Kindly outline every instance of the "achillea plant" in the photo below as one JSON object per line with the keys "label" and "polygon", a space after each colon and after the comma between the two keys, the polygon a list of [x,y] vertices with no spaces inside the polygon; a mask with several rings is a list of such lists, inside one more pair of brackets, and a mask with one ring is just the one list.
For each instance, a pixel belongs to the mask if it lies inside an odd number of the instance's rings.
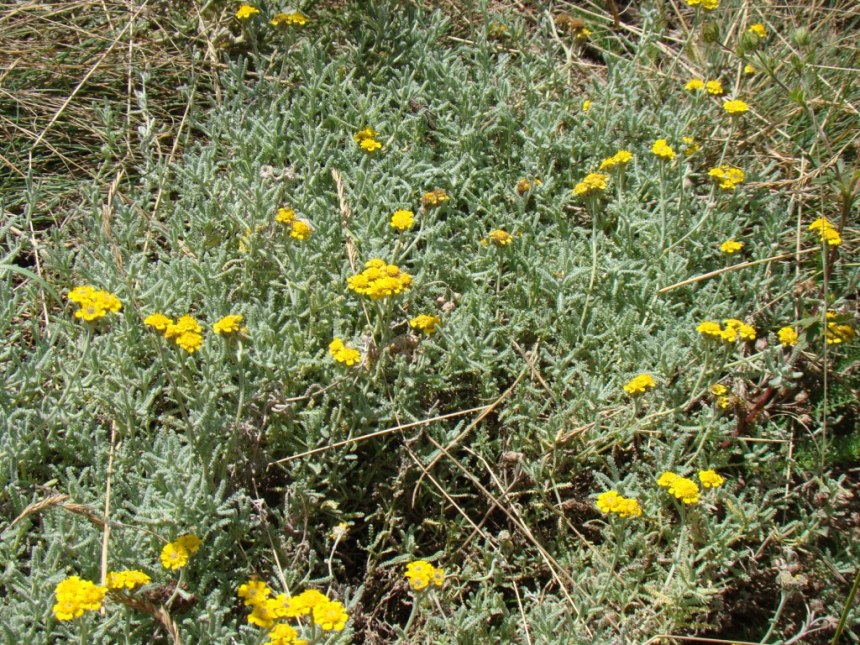
{"label": "achillea plant", "polygon": [[582,197],[605,191],[607,187],[608,176],[600,173],[590,173],[580,182],[575,185],[572,192],[577,197]]}
{"label": "achillea plant", "polygon": [[396,265],[386,264],[382,259],[374,258],[365,263],[365,270],[358,274],[348,279],[348,288],[356,293],[369,296],[373,300],[378,300],[399,294],[409,289],[412,284],[412,275],[402,271]]}
{"label": "achillea plant", "polygon": [[89,323],[104,317],[108,313],[118,313],[122,307],[120,300],[112,293],[97,289],[91,285],[78,286],[70,291],[67,297],[69,301],[79,305],[79,309],[74,313],[74,317]]}
{"label": "achillea plant", "polygon": [[420,331],[427,335],[430,335],[436,332],[441,325],[441,319],[435,315],[421,314],[411,319],[409,322],[410,327]]}
{"label": "achillea plant", "polygon": [[623,386],[624,391],[629,395],[633,396],[643,394],[656,386],[656,382],[650,374],[640,374],[632,379]]}
{"label": "achillea plant", "polygon": [[56,602],[53,608],[54,616],[61,621],[67,621],[80,617],[87,611],[98,611],[101,607],[108,588],[83,579],[77,576],[70,576],[56,585],[55,592]]}
{"label": "achillea plant", "polygon": [[666,470],[658,479],[656,483],[660,486],[666,488],[669,493],[687,505],[692,505],[697,504],[700,500],[700,490],[693,480],[683,477]]}
{"label": "achillea plant", "polygon": [[755,340],[756,336],[755,328],[737,319],[725,319],[722,325],[714,321],[704,321],[698,325],[696,330],[705,337],[731,343],[739,339],[744,341],[751,340]]}
{"label": "achillea plant", "polygon": [[641,507],[636,499],[623,497],[615,490],[608,490],[598,496],[595,505],[603,514],[615,514],[622,518],[634,517],[638,517],[642,515]]}
{"label": "achillea plant", "polygon": [[411,588],[416,591],[421,591],[427,588],[431,585],[438,587],[442,586],[444,582],[444,570],[436,567],[424,560],[416,560],[409,563],[406,568],[405,576]]}
{"label": "achillea plant", "polygon": [[825,243],[829,246],[839,246],[842,242],[838,229],[825,217],[819,217],[809,225],[808,229],[817,233],[821,242]]}
{"label": "achillea plant", "polygon": [[668,144],[666,139],[657,139],[652,146],[651,152],[659,158],[669,161],[674,160],[676,153]]}
{"label": "achillea plant", "polygon": [[718,184],[721,189],[729,191],[734,189],[745,180],[745,174],[743,170],[729,165],[721,165],[721,166],[710,169],[707,175]]}
{"label": "achillea plant", "polygon": [[415,223],[414,212],[409,210],[401,209],[394,212],[391,217],[389,225],[395,229],[402,232],[411,229]]}

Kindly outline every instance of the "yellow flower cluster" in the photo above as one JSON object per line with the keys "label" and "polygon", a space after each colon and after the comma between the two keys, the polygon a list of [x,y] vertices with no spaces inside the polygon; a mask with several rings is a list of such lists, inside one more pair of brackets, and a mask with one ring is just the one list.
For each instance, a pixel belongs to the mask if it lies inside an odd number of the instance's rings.
{"label": "yellow flower cluster", "polygon": [[690,505],[698,503],[700,498],[700,492],[698,487],[693,480],[680,476],[671,472],[665,471],[657,480],[658,485],[667,489],[669,493],[673,495],[684,503]]}
{"label": "yellow flower cluster", "polygon": [[282,25],[288,26],[292,25],[299,26],[305,26],[308,22],[308,18],[300,12],[283,13],[278,13],[271,19],[270,24],[275,27],[278,27]]}
{"label": "yellow flower cluster", "polygon": [[841,344],[854,338],[854,330],[851,325],[838,322],[836,312],[828,311],[826,315],[828,322],[825,331],[825,340],[828,345],[837,344]]}
{"label": "yellow flower cluster", "polygon": [[414,212],[410,210],[400,209],[393,213],[390,220],[390,226],[402,232],[412,228],[414,224]]}
{"label": "yellow flower cluster", "polygon": [[799,336],[793,327],[789,326],[784,326],[777,331],[777,336],[779,341],[783,347],[791,346],[795,346],[799,340]]}
{"label": "yellow flower cluster", "polygon": [[714,395],[717,406],[723,409],[727,409],[731,403],[731,398],[728,394],[729,390],[725,385],[717,383],[718,384],[712,384],[709,389],[712,395]]}
{"label": "yellow flower cluster", "polygon": [[709,11],[713,11],[719,7],[719,0],[686,0],[687,6],[701,6],[703,10]]}
{"label": "yellow flower cluster", "polygon": [[733,240],[728,240],[723,242],[720,246],[720,250],[724,253],[730,255],[735,253],[739,251],[744,247],[744,243]]}
{"label": "yellow flower cluster", "polygon": [[738,184],[744,183],[745,175],[744,171],[738,168],[727,165],[721,165],[721,166],[710,169],[708,175],[712,180],[716,181],[721,189],[726,190],[734,190]]}
{"label": "yellow flower cluster", "polygon": [[436,567],[424,560],[417,560],[411,562],[407,565],[405,575],[412,589],[416,591],[421,591],[427,588],[431,584],[437,587],[441,587],[444,582],[444,570]]}
{"label": "yellow flower cluster", "polygon": [[219,319],[212,327],[214,333],[225,336],[236,334],[243,334],[247,332],[247,328],[242,326],[243,316],[238,314],[230,314]]}
{"label": "yellow flower cluster", "polygon": [[614,490],[609,490],[599,495],[596,501],[596,506],[603,514],[616,514],[623,518],[641,516],[642,512],[637,500],[633,498],[626,498],[620,495]]}
{"label": "yellow flower cluster", "polygon": [[682,150],[685,156],[690,156],[694,154],[702,148],[696,141],[693,137],[685,136],[681,138],[683,146]]}
{"label": "yellow flower cluster", "polygon": [[307,219],[297,217],[295,211],[289,208],[279,208],[275,221],[282,224],[289,226],[291,230],[290,235],[294,238],[304,242],[313,232],[314,228]]}
{"label": "yellow flower cluster", "polygon": [[133,589],[136,587],[149,584],[151,580],[150,576],[139,570],[126,570],[117,572],[108,572],[106,579],[106,586],[110,589]]}
{"label": "yellow flower cluster", "polygon": [[482,245],[486,246],[491,243],[501,247],[511,244],[513,240],[513,235],[502,229],[493,229],[488,235],[488,237],[481,240]]}
{"label": "yellow flower cluster", "polygon": [[382,144],[375,138],[379,135],[374,129],[368,127],[363,129],[356,133],[353,137],[355,141],[361,149],[368,153],[373,153],[382,148]]}
{"label": "yellow flower cluster", "polygon": [[449,196],[444,190],[436,188],[432,191],[426,192],[422,195],[421,201],[423,206],[427,208],[438,206],[450,200]]}
{"label": "yellow flower cluster", "polygon": [[718,474],[712,469],[698,471],[698,477],[702,485],[705,489],[718,487],[725,483],[725,478]]}
{"label": "yellow flower cluster", "polygon": [[162,333],[166,339],[171,340],[188,353],[192,353],[201,347],[203,342],[202,327],[191,315],[183,315],[175,322],[170,318],[160,313],[154,313],[144,319],[144,324]]}
{"label": "yellow flower cluster", "polygon": [[440,325],[441,327],[441,320],[438,316],[425,314],[421,314],[410,320],[409,324],[412,328],[423,332],[428,335],[435,333]]}
{"label": "yellow flower cluster", "polygon": [[248,616],[248,622],[259,627],[270,630],[268,645],[302,644],[306,641],[298,640],[298,631],[280,620],[291,619],[300,620],[305,617],[309,617],[314,625],[325,631],[342,631],[349,617],[342,603],[331,600],[324,594],[316,590],[309,589],[296,596],[288,597],[284,593],[272,597],[272,591],[265,582],[252,580],[240,586],[237,593],[247,607],[251,607],[251,612]]}
{"label": "yellow flower cluster", "polygon": [[767,31],[764,25],[760,23],[757,23],[750,25],[747,31],[761,38],[765,38],[767,35]]}
{"label": "yellow flower cluster", "polygon": [[329,345],[329,354],[338,362],[350,366],[357,364],[361,361],[361,355],[359,351],[345,345],[342,339],[335,337]]}
{"label": "yellow flower cluster", "polygon": [[102,318],[109,312],[114,313],[118,312],[122,307],[120,300],[112,293],[97,289],[90,285],[85,285],[74,288],[70,291],[67,297],[69,301],[79,305],[79,309],[73,314],[77,318],[89,322]]}
{"label": "yellow flower cluster", "polygon": [[632,153],[626,150],[619,150],[616,154],[603,160],[599,166],[599,170],[610,170],[619,167],[623,167],[632,160],[633,156]]}
{"label": "yellow flower cluster", "polygon": [[685,84],[684,89],[691,92],[704,90],[705,84],[701,79],[691,79]]}
{"label": "yellow flower cluster", "polygon": [[588,173],[582,181],[576,184],[572,191],[575,197],[581,197],[604,191],[607,187],[608,176],[600,173]]}
{"label": "yellow flower cluster", "polygon": [[809,225],[808,229],[817,232],[820,240],[830,246],[839,246],[842,242],[840,234],[836,227],[825,217],[819,217]]}
{"label": "yellow flower cluster", "polygon": [[704,87],[707,92],[712,95],[717,96],[721,96],[724,92],[723,86],[719,80],[712,80],[706,82]]}
{"label": "yellow flower cluster", "polygon": [[581,108],[584,113],[589,111],[591,108],[593,103],[590,99],[585,99],[582,104]]}
{"label": "yellow flower cluster", "polygon": [[520,178],[516,185],[516,190],[519,195],[522,195],[528,192],[532,189],[542,185],[542,181],[537,178],[530,180],[526,178]]}
{"label": "yellow flower cluster", "polygon": [[674,160],[676,154],[672,148],[668,144],[666,139],[659,139],[654,142],[651,150],[653,154],[663,159],[670,160],[668,161]]}
{"label": "yellow flower cluster", "polygon": [[71,620],[82,616],[85,611],[99,611],[108,589],[104,586],[100,586],[88,580],[84,580],[77,576],[70,576],[58,583],[55,589],[56,602],[53,608],[54,616],[61,621]]}
{"label": "yellow flower cluster", "polygon": [[251,5],[247,4],[242,4],[237,11],[235,15],[237,19],[242,20],[248,20],[253,16],[260,13],[259,9]]}
{"label": "yellow flower cluster", "polygon": [[196,554],[202,543],[198,537],[192,534],[186,534],[181,536],[174,541],[167,544],[163,547],[160,555],[160,559],[163,567],[173,570],[180,569],[186,565],[191,555]]}
{"label": "yellow flower cluster", "polygon": [[722,327],[718,322],[710,321],[704,321],[698,325],[696,330],[701,334],[706,337],[729,342],[734,342],[739,338],[742,340],[755,340],[756,334],[755,330],[752,326],[748,325],[737,319],[724,319]]}
{"label": "yellow flower cluster", "polygon": [[409,288],[412,283],[412,276],[400,270],[398,266],[387,264],[382,259],[374,258],[365,263],[365,270],[359,274],[348,278],[348,288],[357,293],[369,296],[372,300],[377,300],[401,293]]}
{"label": "yellow flower cluster", "polygon": [[649,389],[656,387],[656,383],[653,377],[649,374],[641,374],[632,379],[622,387],[627,394],[632,396],[645,393]]}
{"label": "yellow flower cluster", "polygon": [[739,115],[745,113],[749,110],[748,104],[742,100],[738,99],[723,102],[723,108],[729,115]]}

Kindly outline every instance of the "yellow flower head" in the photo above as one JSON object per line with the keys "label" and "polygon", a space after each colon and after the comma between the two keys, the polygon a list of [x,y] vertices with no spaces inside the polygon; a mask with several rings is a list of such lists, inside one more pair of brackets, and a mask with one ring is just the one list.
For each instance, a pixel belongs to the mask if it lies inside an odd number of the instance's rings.
{"label": "yellow flower head", "polygon": [[84,580],[77,576],[71,576],[58,583],[55,590],[56,603],[53,607],[53,612],[56,618],[61,621],[71,620],[82,616],[85,611],[98,611],[101,607],[104,598],[107,591],[107,587],[97,585],[90,581]]}
{"label": "yellow flower head", "polygon": [[685,84],[684,89],[687,91],[691,92],[704,90],[705,85],[703,81],[699,79],[691,79]]}
{"label": "yellow flower head", "polygon": [[616,514],[623,518],[641,516],[642,512],[637,500],[632,498],[626,498],[620,495],[614,490],[610,490],[599,495],[595,503],[597,508],[604,514]]}
{"label": "yellow flower head", "polygon": [[501,229],[494,229],[489,233],[487,238],[481,241],[485,245],[492,243],[497,246],[506,246],[512,243],[513,239],[512,235],[506,231]]}
{"label": "yellow flower head", "polygon": [[298,639],[298,634],[293,627],[286,623],[276,623],[268,635],[269,640],[263,645],[305,645],[306,641]]}
{"label": "yellow flower head", "polygon": [[597,173],[589,173],[582,181],[575,185],[573,189],[574,196],[581,197],[604,191],[607,187],[608,175]]}
{"label": "yellow flower head", "polygon": [[437,587],[441,587],[444,581],[444,571],[423,560],[416,560],[407,565],[405,576],[413,590],[420,591],[426,588],[431,584]]}
{"label": "yellow flower head", "polygon": [[400,231],[405,231],[413,227],[415,220],[413,211],[401,209],[394,212],[390,220],[390,226]]}
{"label": "yellow flower head", "polygon": [[709,170],[708,176],[718,184],[721,189],[729,191],[735,189],[737,185],[743,183],[745,179],[745,175],[744,171],[738,168],[726,165],[723,165]]}
{"label": "yellow flower head", "polygon": [[165,332],[169,326],[174,324],[172,319],[160,313],[155,313],[146,317],[142,323],[147,326],[161,332]]}
{"label": "yellow flower head", "polygon": [[825,340],[828,345],[840,344],[852,340],[855,334],[853,327],[849,324],[839,323],[836,312],[828,311],[826,315],[828,321],[825,331]]}
{"label": "yellow flower head", "polygon": [[127,570],[116,572],[108,572],[106,579],[106,586],[110,589],[121,589],[123,588],[130,589],[150,583],[151,579],[146,573],[138,570]]}
{"label": "yellow flower head", "polygon": [[284,224],[290,224],[296,219],[296,215],[295,211],[291,208],[286,208],[280,207],[278,211],[276,218],[275,217],[276,222]]}
{"label": "yellow flower head", "polygon": [[412,275],[402,271],[395,265],[389,265],[377,258],[369,261],[365,264],[365,270],[361,273],[347,279],[349,289],[363,295],[368,295],[372,300],[377,300],[401,293],[410,288],[412,281]]}
{"label": "yellow flower head", "polygon": [[347,366],[353,366],[361,362],[361,356],[360,352],[350,347],[346,346],[340,338],[334,338],[329,345],[329,352],[334,360]]}
{"label": "yellow flower head", "polygon": [[532,189],[542,185],[542,181],[537,178],[530,180],[526,178],[520,178],[516,185],[516,190],[519,195],[522,195],[528,192]]}
{"label": "yellow flower head", "polygon": [[799,339],[797,332],[790,326],[784,326],[778,330],[777,335],[779,341],[783,347],[791,346],[795,346]]}
{"label": "yellow flower head", "polygon": [[312,589],[304,590],[301,594],[292,597],[288,600],[286,609],[282,617],[289,618],[295,618],[311,614],[316,606],[330,602],[327,596],[316,590]]}
{"label": "yellow flower head", "polygon": [[421,199],[422,203],[425,207],[431,207],[438,206],[450,200],[449,196],[443,189],[436,189],[423,194]]}
{"label": "yellow flower head", "polygon": [[366,152],[371,153],[375,152],[383,147],[381,143],[374,139],[363,139],[359,144],[360,148]]}
{"label": "yellow flower head", "polygon": [[682,150],[685,156],[690,156],[694,154],[702,148],[696,141],[694,137],[684,136],[682,139],[682,143],[683,145]]}
{"label": "yellow flower head", "polygon": [[306,240],[314,232],[314,228],[306,219],[296,218],[290,223],[291,229],[290,236],[295,239],[302,241]]}
{"label": "yellow flower head", "polygon": [[749,110],[748,104],[742,100],[737,99],[733,100],[727,101],[723,104],[723,109],[730,115],[739,115],[745,113]]}
{"label": "yellow flower head", "polygon": [[428,335],[430,335],[436,332],[438,327],[441,326],[441,320],[438,316],[432,315],[422,314],[410,320],[409,324],[412,328],[423,332]]}
{"label": "yellow flower head", "polygon": [[728,240],[723,242],[720,246],[720,250],[724,253],[730,255],[735,253],[739,251],[744,247],[744,243],[733,240]]}
{"label": "yellow flower head", "polygon": [[213,332],[219,335],[224,335],[237,334],[242,332],[243,328],[242,329],[243,315],[231,314],[226,316],[225,316],[212,325]]}
{"label": "yellow flower head", "polygon": [[701,6],[704,10],[708,11],[712,11],[718,8],[719,4],[719,0],[686,0],[687,6]]}
{"label": "yellow flower head", "polygon": [[725,93],[722,85],[719,80],[712,80],[705,83],[705,88],[708,93],[715,96],[719,96]]}
{"label": "yellow flower head", "polygon": [[728,389],[725,385],[717,383],[718,384],[713,384],[709,387],[709,391],[716,396],[723,396],[728,393]]}
{"label": "yellow flower head", "polygon": [[751,64],[746,64],[743,69],[744,73],[747,75],[752,75],[756,73],[757,73],[757,69]]}
{"label": "yellow flower head", "polygon": [[241,598],[246,606],[253,606],[264,603],[271,596],[271,590],[265,581],[255,580],[251,580],[239,586],[237,593],[238,597]]}
{"label": "yellow flower head", "polygon": [[810,224],[808,229],[817,232],[820,240],[830,246],[839,246],[842,241],[838,229],[825,217],[819,217]]}
{"label": "yellow flower head", "polygon": [[584,113],[589,111],[591,109],[592,105],[592,101],[588,99],[585,99],[582,104],[581,108]]}
{"label": "yellow flower head", "polygon": [[253,16],[260,13],[259,9],[251,5],[247,4],[242,4],[237,11],[235,15],[237,19],[242,20],[247,20]]}
{"label": "yellow flower head", "polygon": [[202,541],[194,534],[184,534],[177,538],[174,543],[181,546],[187,550],[191,556],[197,553],[202,545]]}
{"label": "yellow flower head", "polygon": [[767,31],[764,25],[760,23],[757,23],[750,25],[747,31],[761,38],[765,38],[767,35]]}
{"label": "yellow flower head", "polygon": [[715,470],[703,470],[698,472],[698,477],[701,483],[704,488],[715,488],[720,486],[725,483],[725,479],[714,471]]}
{"label": "yellow flower head", "polygon": [[78,309],[73,316],[86,322],[91,322],[100,319],[108,313],[117,313],[122,307],[121,301],[112,293],[96,289],[88,284],[71,290],[67,297],[69,301],[79,305]]}
{"label": "yellow flower head", "polygon": [[179,569],[186,566],[190,555],[189,551],[183,546],[175,542],[171,542],[163,547],[160,555],[160,559],[163,567],[173,570]]}
{"label": "yellow flower head", "polygon": [[649,389],[656,387],[656,383],[653,377],[649,374],[641,374],[632,379],[626,384],[623,387],[624,391],[629,395],[633,396],[644,393]]}
{"label": "yellow flower head", "polygon": [[652,153],[661,158],[669,161],[674,160],[676,154],[672,148],[668,144],[666,139],[657,139],[652,146]]}
{"label": "yellow flower head", "polygon": [[349,618],[342,603],[328,600],[317,604],[313,607],[312,613],[315,625],[319,626],[323,631],[335,631],[339,632],[344,629],[346,622]]}
{"label": "yellow flower head", "polygon": [[187,352],[192,353],[201,347],[203,341],[202,332],[202,328],[196,320],[190,315],[184,315],[177,320],[176,323],[169,324],[164,331],[164,336],[169,340],[173,340],[175,344]]}
{"label": "yellow flower head", "polygon": [[682,477],[670,472],[663,472],[656,482],[661,487],[667,488],[668,492],[686,504],[696,504],[699,500],[700,492],[698,487],[695,482],[688,478]]}
{"label": "yellow flower head", "polygon": [[281,605],[276,599],[267,599],[252,606],[252,610],[247,619],[249,623],[265,629],[271,629],[275,624],[275,622],[278,617],[277,612]]}
{"label": "yellow flower head", "polygon": [[303,14],[299,12],[293,12],[289,13],[278,13],[271,19],[270,24],[275,27],[295,25],[296,26],[305,26],[308,22],[308,18]]}
{"label": "yellow flower head", "polygon": [[633,157],[632,153],[626,150],[619,150],[616,154],[603,160],[599,166],[599,170],[610,170],[619,167],[624,167],[631,161]]}

